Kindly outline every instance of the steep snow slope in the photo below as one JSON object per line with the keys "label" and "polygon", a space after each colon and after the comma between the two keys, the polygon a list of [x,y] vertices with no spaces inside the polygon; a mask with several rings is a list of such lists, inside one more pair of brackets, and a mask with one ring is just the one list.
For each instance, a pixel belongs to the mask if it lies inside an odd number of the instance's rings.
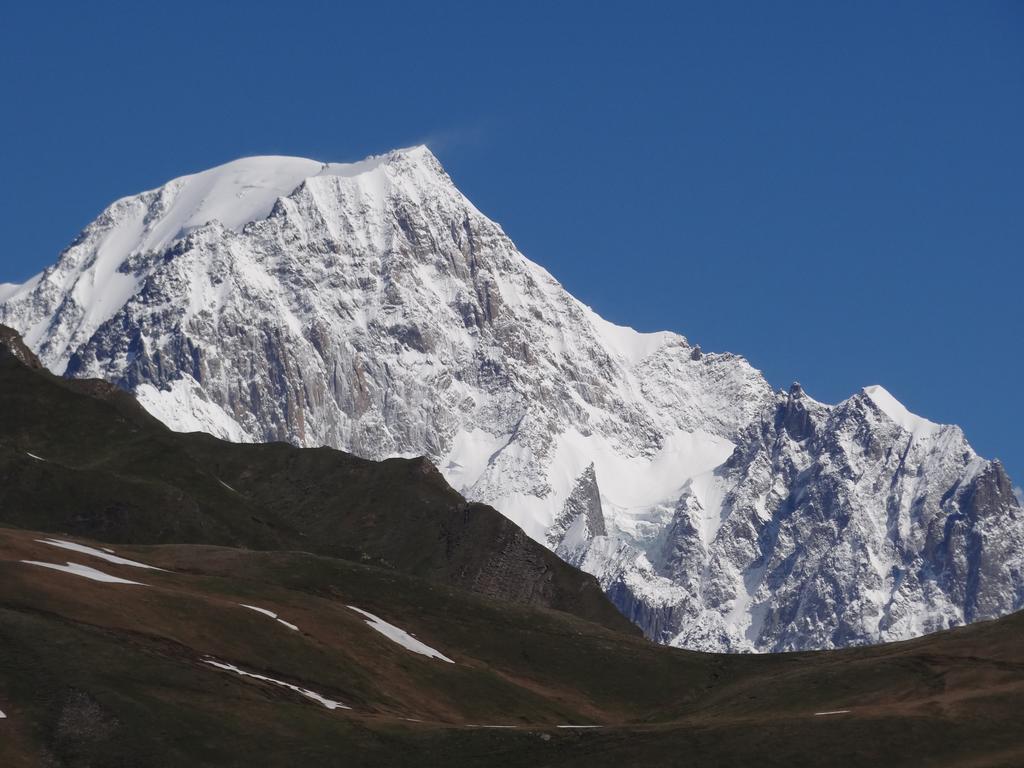
{"label": "steep snow slope", "polygon": [[[948,582],[934,551],[921,552],[915,527],[966,515],[963,495],[1001,468],[978,460],[962,438],[943,440],[944,429],[911,415],[880,387],[852,399],[876,405],[848,436],[845,406],[808,405],[803,431],[814,428],[819,441],[797,440],[776,425],[784,401],[744,359],[730,354],[706,354],[675,333],[642,333],[610,324],[567,293],[549,273],[523,257],[502,230],[465,199],[426,147],[415,147],[343,166],[293,158],[249,158],[170,182],[162,188],[117,201],[85,229],[54,266],[0,302],[0,321],[18,328],[52,371],[105,378],[135,392],[150,411],[178,430],[204,430],[238,441],[286,440],[303,446],[332,445],[370,457],[427,454],[460,492],[499,508],[531,535],[598,576],[619,605],[654,638],[709,648],[821,647],[903,636],[1019,606],[1019,572],[983,587],[979,611],[960,587],[979,582],[977,562]],[[885,568],[894,557],[907,559],[923,589],[905,596],[907,618],[887,624],[850,618],[853,611],[875,616],[904,590],[905,579],[881,581],[854,601],[823,594],[810,623],[802,603],[815,580],[837,579],[836,590],[855,590],[853,564],[869,552]],[[966,525],[1020,526],[1002,506],[987,504]],[[837,528],[812,556],[800,540],[819,516]],[[864,472],[880,455],[912,458],[886,464],[867,494],[848,473]],[[847,517],[879,532],[871,548],[850,549]],[[792,524],[796,550],[787,550],[782,519]],[[856,486],[849,493],[825,492],[841,479]]]}
{"label": "steep snow slope", "polygon": [[929,438],[941,429],[940,425],[934,423],[912,413],[886,390],[878,385],[865,387],[863,391],[886,416],[915,438]]}
{"label": "steep snow slope", "polygon": [[4,301],[18,291],[22,287],[20,284],[4,283],[0,283],[0,301]]}

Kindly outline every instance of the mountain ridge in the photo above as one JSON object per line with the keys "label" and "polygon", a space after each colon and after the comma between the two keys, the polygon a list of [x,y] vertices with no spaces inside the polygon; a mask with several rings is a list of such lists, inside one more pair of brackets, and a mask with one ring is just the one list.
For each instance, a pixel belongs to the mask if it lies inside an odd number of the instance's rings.
{"label": "mountain ridge", "polygon": [[[1012,541],[1021,535],[1014,502],[963,515],[964,490],[979,477],[980,461],[957,428],[932,427],[916,416],[921,435],[912,436],[864,392],[829,407],[796,390],[777,392],[739,355],[706,352],[672,331],[644,334],[609,323],[570,295],[547,271],[525,258],[503,231],[464,197],[426,147],[379,156],[359,174],[312,175],[275,201],[266,216],[234,230],[213,219],[161,247],[147,250],[147,228],[159,227],[180,190],[176,183],[114,203],[39,277],[0,303],[0,320],[19,328],[47,365],[69,376],[101,377],[135,393],[150,412],[180,430],[203,430],[237,441],[284,440],[299,445],[333,445],[370,458],[426,454],[460,493],[501,510],[535,539],[597,576],[622,610],[657,640],[719,650],[786,650],[895,639],[968,621],[967,596],[942,575],[952,566],[937,544],[946,521],[994,519]],[[1015,562],[982,604],[1019,608],[1021,575]],[[809,553],[800,547],[825,512],[832,521],[856,520],[818,540],[823,550]],[[886,457],[896,450],[913,458],[912,471],[898,460],[887,464],[884,477],[864,473],[864,457]],[[851,588],[852,562],[876,563],[870,589]],[[878,389],[874,392],[902,420],[913,415]],[[821,593],[814,607],[802,605],[802,588],[815,584]],[[91,291],[116,272],[113,287],[97,300]],[[892,627],[882,621],[895,600],[902,614]],[[832,563],[826,555],[838,546],[847,561]],[[977,562],[956,577],[978,580]],[[997,488],[1003,484],[1002,465],[992,465]]]}

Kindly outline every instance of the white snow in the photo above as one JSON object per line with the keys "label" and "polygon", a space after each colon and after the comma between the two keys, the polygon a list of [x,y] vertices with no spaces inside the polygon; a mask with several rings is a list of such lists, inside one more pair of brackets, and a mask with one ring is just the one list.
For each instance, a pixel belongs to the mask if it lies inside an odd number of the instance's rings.
{"label": "white snow", "polygon": [[410,651],[449,663],[456,663],[438,651],[423,643],[405,631],[387,622],[373,614],[354,606],[350,605],[348,607],[366,617],[368,626]]}
{"label": "white snow", "polygon": [[564,729],[598,729],[603,727],[598,725],[558,725],[557,728]]}
{"label": "white snow", "polygon": [[[129,221],[126,226],[112,229],[104,233],[97,244],[95,259],[88,271],[80,273],[68,288],[68,292],[76,304],[84,309],[83,316],[77,319],[76,330],[89,332],[110,318],[137,292],[140,282],[136,277],[118,270],[125,258],[130,252],[144,224],[141,216]],[[48,329],[42,325],[37,325],[25,334],[26,343],[35,348]],[[71,350],[66,348],[61,358],[61,368],[65,367]]]}
{"label": "white snow", "polygon": [[23,295],[33,290],[39,283],[43,275],[41,271],[23,283],[18,284],[14,283],[0,283],[0,303],[4,302],[18,295]]}
{"label": "white snow", "polygon": [[[382,155],[351,163],[326,163],[306,158],[283,156],[255,156],[238,159],[204,171],[175,179],[164,186],[165,194],[171,199],[159,219],[140,233],[140,238],[120,250],[122,258],[130,253],[164,249],[175,240],[214,220],[231,230],[241,231],[246,224],[266,218],[271,212],[278,198],[287,196],[308,179],[319,176],[337,176],[350,178],[375,170],[388,155]],[[412,152],[417,148],[396,151]]]}
{"label": "white snow", "polygon": [[631,366],[635,366],[667,344],[675,342],[682,343],[684,339],[676,333],[665,331],[643,333],[630,327],[616,325],[600,317],[589,307],[585,307],[585,311],[591,323],[608,348],[618,353],[625,362]]}
{"label": "white snow", "polygon": [[563,536],[561,541],[558,546],[558,551],[562,557],[568,556],[561,553],[582,553],[587,547],[592,534],[586,515],[578,515],[573,521]]}
{"label": "white snow", "polygon": [[814,716],[826,716],[842,714],[849,713],[850,710],[845,709],[843,710],[839,710],[819,712],[814,713]]}
{"label": "white snow", "polygon": [[279,618],[277,614],[267,609],[247,604],[238,604],[242,607],[258,612],[276,620],[279,623],[294,631],[298,631],[299,629],[296,625]]}
{"label": "white snow", "polygon": [[3,711],[0,711],[0,719],[6,719],[7,716],[6,715]]}
{"label": "white snow", "polygon": [[714,541],[725,519],[723,506],[724,498],[728,488],[724,479],[712,470],[694,476],[689,488],[701,504],[702,514],[699,527],[706,545]]}
{"label": "white snow", "polygon": [[35,460],[40,461],[47,461],[47,460],[39,456],[29,452],[26,452],[26,455]]}
{"label": "white snow", "polygon": [[205,432],[225,440],[238,443],[253,442],[249,434],[223,408],[207,399],[199,384],[191,377],[186,375],[170,384],[169,390],[162,390],[147,383],[140,385],[135,391],[136,399],[152,416],[165,423],[174,425],[175,432]]}
{"label": "white snow", "polygon": [[865,386],[863,391],[886,416],[916,438],[927,438],[940,430],[942,426],[912,413],[883,387],[879,385]]}
{"label": "white snow", "polygon": [[53,546],[81,553],[90,555],[114,564],[123,565],[139,568],[161,571],[166,570],[135,561],[119,557],[105,550],[96,549],[82,544],[55,539],[36,539],[37,542],[44,543]]}
{"label": "white snow", "polygon": [[203,662],[223,670],[230,671],[245,677],[252,678],[287,688],[321,704],[328,709],[351,709],[351,707],[325,697],[312,691],[292,684],[255,673],[248,672],[230,664],[221,662],[211,659],[204,659]]}
{"label": "white snow", "polygon": [[755,640],[760,630],[759,622],[764,619],[764,611],[758,611],[755,602],[755,595],[764,573],[766,565],[753,565],[735,581],[737,593],[729,612],[725,617],[725,625],[733,628],[749,640]]}
{"label": "white snow", "polygon": [[472,429],[459,431],[455,437],[447,457],[439,466],[448,482],[457,490],[471,487],[481,476],[487,468],[491,458],[508,445],[512,435],[495,435],[477,427]]}
{"label": "white snow", "polygon": [[27,560],[21,560],[22,563],[33,565],[69,573],[96,581],[100,582],[139,585],[146,586],[145,584],[125,579],[104,573],[93,568],[68,561],[66,565]]}
{"label": "white snow", "polygon": [[[502,486],[509,476],[532,457],[517,455],[518,443],[506,443],[509,438],[493,438],[491,443],[479,430],[471,440],[460,435],[442,468],[446,477],[455,488],[470,498],[487,497],[487,502],[510,518],[535,540],[543,543],[556,508],[551,500],[564,500],[571,492],[580,474],[593,462],[605,515],[617,533],[635,541],[645,541],[664,512],[663,506],[674,501],[691,478],[714,469],[727,459],[735,446],[727,439],[699,430],[691,431],[678,430],[667,435],[660,449],[652,455],[627,455],[611,440],[596,431],[586,435],[575,429],[568,429],[553,439],[554,455],[548,480],[550,492],[543,495],[519,492],[491,495],[492,484]],[[482,474],[474,479],[471,471],[483,469]]]}
{"label": "white snow", "polygon": [[228,484],[218,478],[218,482],[225,488],[235,493],[239,493],[235,489]]}

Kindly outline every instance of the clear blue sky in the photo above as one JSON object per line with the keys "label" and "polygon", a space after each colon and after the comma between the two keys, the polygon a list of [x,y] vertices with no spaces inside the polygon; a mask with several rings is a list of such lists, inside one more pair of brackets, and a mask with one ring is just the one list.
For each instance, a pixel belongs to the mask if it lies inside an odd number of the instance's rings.
{"label": "clear blue sky", "polygon": [[431,146],[463,190],[510,234],[524,252],[607,318],[646,330],[673,329],[708,349],[742,352],[778,387],[798,378],[817,399],[834,402],[871,383],[882,383],[915,411],[935,420],[960,423],[980,453],[1003,458],[1019,484],[1024,480],[1024,355],[1024,187],[1024,2],[726,2],[698,4],[590,3],[360,3],[10,3],[0,29],[0,142],[4,179],[0,281],[22,280],[45,266],[109,201],[242,155],[278,153],[341,161],[423,141]]}

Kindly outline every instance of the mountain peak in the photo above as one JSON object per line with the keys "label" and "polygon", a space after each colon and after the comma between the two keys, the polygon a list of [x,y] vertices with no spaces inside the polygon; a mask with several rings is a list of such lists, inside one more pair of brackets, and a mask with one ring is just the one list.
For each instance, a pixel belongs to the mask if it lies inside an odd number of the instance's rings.
{"label": "mountain peak", "polygon": [[[791,650],[901,638],[1018,607],[1022,567],[999,551],[990,561],[1007,564],[1002,572],[955,572],[931,544],[929,530],[974,535],[952,518],[1000,526],[1010,543],[1024,536],[1024,524],[1001,518],[1008,482],[971,491],[983,463],[956,427],[942,428],[942,439],[918,440],[940,427],[911,413],[881,387],[870,387],[835,407],[817,402],[798,385],[778,393],[740,356],[699,351],[674,332],[640,333],[604,320],[523,255],[503,231],[465,199],[427,148],[420,145],[345,164],[276,156],[243,158],[113,203],[42,275],[14,291],[0,285],[0,321],[19,330],[49,370],[75,377],[98,377],[133,392],[153,415],[176,429],[210,431],[237,441],[279,441],[347,449],[368,458],[427,455],[458,492],[505,512],[531,539],[548,543],[602,581],[624,613],[641,621],[649,636],[694,648]],[[909,564],[933,581],[891,579],[892,563]],[[781,520],[777,535],[749,537],[770,519]],[[977,600],[958,587],[978,577]],[[855,560],[831,557],[837,551],[858,553]]]}
{"label": "mountain peak", "polygon": [[357,162],[333,163],[299,157],[270,155],[243,157],[201,172],[176,178],[148,194],[157,196],[161,204],[156,212],[160,220],[148,228],[144,236],[135,246],[138,251],[157,250],[189,232],[215,220],[232,230],[239,231],[248,223],[266,218],[270,214],[277,199],[289,195],[309,178],[331,176],[354,178],[371,173],[400,159],[440,170],[440,165],[426,146],[419,145],[365,158]]}
{"label": "mountain peak", "polygon": [[[419,144],[348,163],[328,163],[308,158],[272,155],[243,157],[197,173],[177,177],[157,188],[121,198],[107,207],[62,253],[57,263],[22,285],[0,284],[0,304],[30,306],[32,319],[23,329],[27,346],[35,348],[48,336],[47,350],[40,350],[41,357],[55,373],[62,373],[75,346],[88,338],[140,290],[147,274],[136,262],[169,250],[177,241],[216,222],[229,231],[241,233],[247,225],[270,218],[279,200],[293,196],[315,179],[328,183],[311,184],[322,194],[337,195],[342,183],[356,200],[383,202],[397,185],[409,199],[422,199],[425,191],[441,191],[442,195],[463,199],[429,148]],[[78,309],[64,321],[65,327],[56,332],[50,325],[62,299],[51,302],[44,296],[67,292]]]}
{"label": "mountain peak", "polygon": [[871,385],[863,388],[864,393],[881,412],[898,425],[915,437],[920,438],[929,436],[941,429],[941,425],[930,421],[909,411],[905,406],[883,387],[879,385]]}

